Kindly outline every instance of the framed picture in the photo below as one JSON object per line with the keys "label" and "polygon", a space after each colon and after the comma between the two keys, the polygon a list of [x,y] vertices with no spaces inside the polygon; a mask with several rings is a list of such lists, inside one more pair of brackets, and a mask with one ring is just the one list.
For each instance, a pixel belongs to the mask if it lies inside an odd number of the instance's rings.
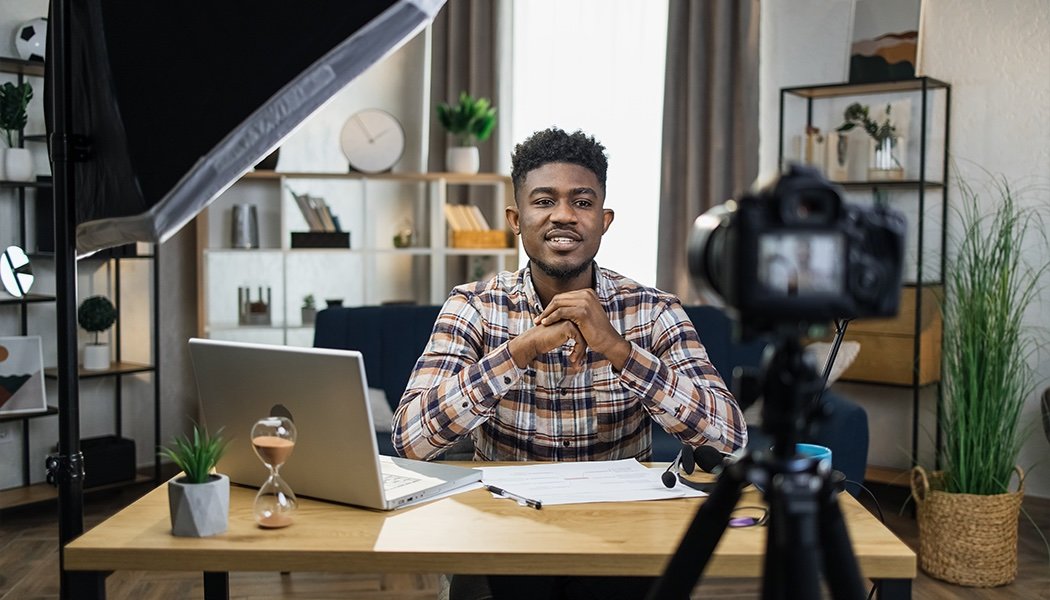
{"label": "framed picture", "polygon": [[43,371],[42,342],[40,336],[24,336],[22,337],[0,337],[0,415],[5,415],[43,412],[47,410]]}
{"label": "framed picture", "polygon": [[849,83],[868,83],[911,79],[917,77],[920,39],[922,0],[854,0],[848,78]]}

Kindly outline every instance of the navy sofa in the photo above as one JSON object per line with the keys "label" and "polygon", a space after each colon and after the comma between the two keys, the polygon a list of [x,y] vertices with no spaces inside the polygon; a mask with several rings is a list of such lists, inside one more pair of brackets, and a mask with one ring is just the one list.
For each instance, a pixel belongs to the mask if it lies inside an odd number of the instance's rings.
{"label": "navy sofa", "polygon": [[[316,317],[314,347],[359,350],[365,358],[366,375],[370,386],[383,389],[392,409],[396,409],[416,360],[422,353],[440,310],[440,306],[418,306],[393,305],[364,307],[336,307],[321,310]],[[844,473],[849,481],[862,481],[867,460],[869,432],[866,413],[861,407],[829,391],[822,396],[829,416],[817,425],[815,433],[807,441],[829,447],[832,451],[834,468]],[[685,309],[697,329],[715,367],[728,382],[736,366],[758,366],[762,350],[759,343],[740,344],[734,341],[731,322],[719,308],[696,305]],[[682,445],[658,426],[653,427],[653,461],[670,462]],[[388,433],[377,434],[380,453],[394,455],[394,450]],[[752,431],[752,440],[760,438]]]}

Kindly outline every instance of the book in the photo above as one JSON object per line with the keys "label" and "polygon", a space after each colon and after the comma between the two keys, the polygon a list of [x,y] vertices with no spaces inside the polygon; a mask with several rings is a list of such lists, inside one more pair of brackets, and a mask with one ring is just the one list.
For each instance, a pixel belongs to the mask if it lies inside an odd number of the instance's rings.
{"label": "book", "polygon": [[314,207],[310,197],[306,194],[297,194],[289,188],[288,188],[299,208],[310,231],[323,231],[323,225]]}

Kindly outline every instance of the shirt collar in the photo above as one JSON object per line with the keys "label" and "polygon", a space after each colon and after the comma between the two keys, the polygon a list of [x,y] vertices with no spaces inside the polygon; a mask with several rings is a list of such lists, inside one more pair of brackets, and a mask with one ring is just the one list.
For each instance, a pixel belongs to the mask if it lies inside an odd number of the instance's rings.
{"label": "shirt collar", "polygon": [[[531,260],[520,272],[518,283],[521,287],[527,302],[531,309],[537,314],[542,313],[543,309],[542,304],[534,287],[531,275]],[[606,305],[608,300],[612,294],[612,283],[603,270],[599,267],[595,261],[592,261],[593,271],[595,282],[595,290],[598,297],[603,306]]]}

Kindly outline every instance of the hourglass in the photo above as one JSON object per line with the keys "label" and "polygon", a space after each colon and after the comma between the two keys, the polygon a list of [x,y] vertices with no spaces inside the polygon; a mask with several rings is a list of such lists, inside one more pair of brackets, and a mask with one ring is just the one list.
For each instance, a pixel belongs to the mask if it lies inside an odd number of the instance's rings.
{"label": "hourglass", "polygon": [[278,528],[291,525],[297,505],[297,500],[289,485],[279,475],[279,470],[286,461],[293,450],[297,434],[294,424],[289,418],[272,416],[261,419],[254,424],[251,433],[252,445],[257,455],[269,470],[269,476],[259,490],[254,501],[253,510],[255,520],[262,528]]}

